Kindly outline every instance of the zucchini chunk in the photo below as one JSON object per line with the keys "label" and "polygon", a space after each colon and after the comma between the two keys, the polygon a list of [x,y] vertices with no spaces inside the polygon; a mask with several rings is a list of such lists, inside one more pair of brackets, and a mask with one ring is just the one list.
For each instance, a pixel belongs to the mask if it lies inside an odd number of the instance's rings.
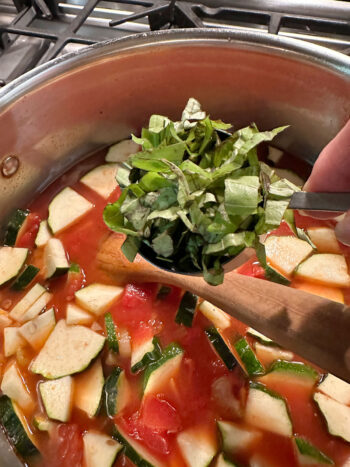
{"label": "zucchini chunk", "polygon": [[191,327],[194,317],[197,306],[198,300],[198,296],[197,296],[190,292],[186,291],[182,297],[181,301],[178,308],[175,318],[176,323],[185,325],[187,327]]}
{"label": "zucchini chunk", "polygon": [[109,350],[114,351],[112,352],[118,353],[119,349],[117,336],[116,333],[115,326],[111,313],[106,313],[105,318],[105,325],[107,336],[107,343]]}
{"label": "zucchini chunk", "polygon": [[161,357],[162,351],[160,345],[159,339],[157,337],[153,337],[142,343],[137,345],[132,342],[131,367],[131,371],[134,373],[143,370],[152,363],[156,361]]}
{"label": "zucchini chunk", "polygon": [[214,349],[222,360],[228,369],[231,370],[237,365],[237,361],[235,357],[221,336],[219,332],[214,326],[210,328],[205,330],[207,336]]}
{"label": "zucchini chunk", "polygon": [[9,357],[13,355],[17,352],[17,349],[26,345],[26,343],[22,337],[19,331],[19,327],[8,327],[4,329],[3,339],[4,337],[4,353],[5,357]]}
{"label": "zucchini chunk", "polygon": [[4,328],[9,326],[13,324],[13,322],[11,318],[9,316],[7,311],[3,310],[0,307],[0,330],[4,329]]}
{"label": "zucchini chunk", "polygon": [[50,238],[52,238],[52,235],[48,226],[48,224],[47,220],[44,220],[40,222],[39,228],[35,241],[35,245],[39,248],[44,247],[47,243]]}
{"label": "zucchini chunk", "polygon": [[130,155],[135,153],[140,150],[140,146],[131,139],[125,139],[109,147],[105,160],[108,162],[122,162],[126,160]]}
{"label": "zucchini chunk", "polygon": [[19,321],[29,308],[47,291],[41,284],[37,283],[29,290],[26,294],[12,309],[8,315],[13,319]]}
{"label": "zucchini chunk", "polygon": [[19,232],[25,221],[30,212],[29,210],[25,210],[17,209],[12,215],[8,223],[7,229],[5,235],[4,244],[8,246],[14,246],[16,242]]}
{"label": "zucchini chunk", "polygon": [[40,453],[30,438],[29,431],[27,427],[23,416],[18,408],[12,400],[7,395],[0,396],[0,421],[4,428],[8,438],[19,454],[25,458]]}
{"label": "zucchini chunk", "polygon": [[144,394],[148,394],[153,392],[157,392],[163,385],[179,371],[184,353],[182,348],[177,343],[171,343],[163,350],[162,355],[158,360],[148,366],[145,371],[143,384],[144,390]]}
{"label": "zucchini chunk", "polygon": [[265,247],[265,245],[259,242],[256,246],[256,253],[258,260],[260,264],[264,269],[265,273],[265,277],[269,280],[283,285],[290,285],[290,279],[276,270],[276,269],[269,264],[267,262]]}
{"label": "zucchini chunk", "polygon": [[259,428],[284,436],[291,437],[293,433],[292,424],[288,409],[285,400],[277,393],[269,389],[261,383],[250,383],[250,385],[246,407],[245,420],[247,423]]}
{"label": "zucchini chunk", "polygon": [[116,423],[114,432],[113,437],[120,443],[124,446],[124,452],[127,457],[138,467],[167,467],[163,463],[156,458],[143,447],[140,443],[130,436],[127,433],[120,424]]}
{"label": "zucchini chunk", "polygon": [[84,453],[84,459],[86,467],[112,467],[118,454],[123,447],[121,444],[109,436],[92,430],[87,432],[83,435]]}
{"label": "zucchini chunk", "polygon": [[313,386],[317,382],[319,378],[319,374],[315,369],[308,365],[304,364],[300,362],[294,362],[288,361],[278,360],[271,365],[266,375],[260,378],[260,382],[267,382],[273,380],[278,380],[282,381],[287,379],[291,379],[294,383],[298,383]]}
{"label": "zucchini chunk", "polygon": [[21,274],[16,278],[15,282],[11,285],[12,290],[19,291],[21,291],[25,289],[33,280],[39,272],[39,268],[36,267],[32,265],[27,265]]}
{"label": "zucchini chunk", "polygon": [[346,441],[350,443],[350,407],[343,404],[321,393],[314,393],[314,399],[318,406],[326,421],[328,430],[330,434],[341,437]]}
{"label": "zucchini chunk", "polygon": [[72,405],[73,391],[73,377],[67,376],[56,380],[46,381],[39,384],[39,390],[48,418],[64,422],[68,422],[70,418]]}
{"label": "zucchini chunk", "polygon": [[126,377],[125,371],[118,367],[117,367],[112,370],[112,372],[106,380],[104,387],[104,399],[106,411],[107,415],[112,418],[119,413],[128,405],[132,398],[132,393],[130,385]]}
{"label": "zucchini chunk", "polygon": [[26,409],[32,406],[33,402],[32,398],[27,390],[25,386],[18,370],[14,362],[5,372],[1,384],[1,391],[6,395],[13,401],[17,403],[21,408]]}
{"label": "zucchini chunk", "polygon": [[197,426],[181,432],[177,435],[177,441],[183,457],[186,463],[190,467],[208,467],[217,452],[217,447],[216,436],[210,431],[204,427]]}
{"label": "zucchini chunk", "polygon": [[220,453],[220,454],[217,459],[215,466],[216,467],[238,467],[237,465],[232,462],[226,457],[224,453]]}
{"label": "zucchini chunk", "polygon": [[48,224],[53,234],[60,232],[79,220],[89,211],[93,208],[93,204],[91,203],[71,188],[66,186],[59,194],[57,194],[49,204],[49,208]]}
{"label": "zucchini chunk", "polygon": [[102,365],[100,359],[97,359],[89,369],[75,378],[75,391],[74,398],[75,406],[86,413],[91,418],[98,414],[100,406],[104,384],[104,379]]}
{"label": "zucchini chunk", "polygon": [[20,323],[24,323],[37,317],[50,301],[52,298],[52,294],[48,293],[50,292],[45,291],[35,302],[35,303],[28,308],[24,314],[17,319]]}
{"label": "zucchini chunk", "polygon": [[50,334],[56,325],[56,321],[54,307],[41,314],[32,320],[24,324],[19,328],[19,332],[22,337],[32,346],[34,350],[39,350],[44,344]]}
{"label": "zucchini chunk", "polygon": [[326,253],[341,254],[341,249],[336,237],[335,232],[333,228],[325,227],[313,227],[308,229],[307,228],[307,233],[312,241],[315,245],[319,253]]}
{"label": "zucchini chunk", "polygon": [[266,345],[256,342],[255,345],[255,353],[260,362],[266,366],[277,360],[282,360],[289,361],[293,360],[294,356],[292,352],[277,347]]}
{"label": "zucchini chunk", "polygon": [[122,293],[124,289],[123,287],[94,283],[82,289],[78,290],[75,294],[76,300],[79,305],[98,316],[104,313],[112,304]]}
{"label": "zucchini chunk", "polygon": [[91,324],[95,317],[86,311],[82,309],[76,305],[72,303],[68,303],[70,304],[67,304],[66,315],[66,323],[69,325],[73,325],[77,324],[82,325],[87,325]]}
{"label": "zucchini chunk", "polygon": [[47,279],[60,276],[66,273],[69,269],[69,263],[66,257],[66,253],[63,246],[62,242],[57,238],[53,238],[47,241],[45,248],[44,258],[46,271],[45,278]]}
{"label": "zucchini chunk", "polygon": [[264,368],[258,359],[245,338],[242,338],[236,342],[234,346],[244,366],[246,371],[249,376],[254,376],[263,374],[265,372]]}
{"label": "zucchini chunk", "polygon": [[79,181],[102,197],[102,198],[107,199],[115,189],[118,185],[116,179],[117,172],[118,168],[118,164],[105,164],[97,167],[93,169],[82,177]]}
{"label": "zucchini chunk", "polygon": [[45,416],[41,414],[40,414],[33,416],[33,426],[39,430],[39,431],[48,432],[55,426],[55,423],[51,421]]}
{"label": "zucchini chunk", "polygon": [[326,395],[341,403],[346,405],[350,405],[350,384],[342,380],[331,374],[327,374],[323,380],[319,385],[317,389]]}
{"label": "zucchini chunk", "polygon": [[247,334],[248,334],[256,339],[262,343],[262,344],[272,346],[277,346],[277,344],[272,340],[261,333],[250,327],[247,330]]}
{"label": "zucchini chunk", "polygon": [[294,442],[299,463],[299,465],[324,465],[322,464],[334,465],[334,461],[310,443],[304,439],[299,437],[295,437]]}
{"label": "zucchini chunk", "polygon": [[106,338],[81,325],[67,326],[64,320],[60,320],[57,324],[40,352],[32,363],[30,369],[33,373],[40,374],[48,379],[56,379],[65,376],[81,372],[88,367],[90,363],[101,352]]}
{"label": "zucchini chunk", "polygon": [[227,328],[231,326],[231,320],[229,316],[223,311],[211,303],[207,301],[203,301],[199,306],[200,312],[217,328],[221,330],[225,330]]}
{"label": "zucchini chunk", "polygon": [[0,286],[6,283],[18,275],[24,264],[26,260],[28,253],[28,248],[14,248],[5,246],[0,248]]}
{"label": "zucchini chunk", "polygon": [[344,256],[335,254],[315,254],[299,265],[296,271],[296,276],[299,278],[330,286],[341,287],[350,287],[350,277],[348,271],[347,264]]}
{"label": "zucchini chunk", "polygon": [[313,252],[313,248],[309,243],[294,236],[269,236],[265,241],[264,246],[265,244],[266,258],[268,263],[274,268],[275,268],[284,275],[290,276],[298,265],[304,260]]}
{"label": "zucchini chunk", "polygon": [[217,424],[222,438],[223,448],[224,452],[231,453],[235,453],[241,450],[246,450],[259,439],[261,438],[262,434],[261,432],[256,430],[244,428],[241,427],[232,422],[224,421],[218,421]]}

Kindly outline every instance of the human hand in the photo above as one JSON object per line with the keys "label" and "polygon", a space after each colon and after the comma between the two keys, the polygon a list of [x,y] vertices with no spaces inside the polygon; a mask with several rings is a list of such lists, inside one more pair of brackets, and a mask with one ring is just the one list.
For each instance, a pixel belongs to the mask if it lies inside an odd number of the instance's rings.
{"label": "human hand", "polygon": [[[315,192],[350,192],[350,119],[340,132],[336,136],[322,151],[315,164],[311,174],[304,187],[304,190]],[[335,231],[338,240],[343,243],[350,246],[350,209],[336,226]],[[324,218],[325,215],[313,213],[312,216],[315,217]]]}

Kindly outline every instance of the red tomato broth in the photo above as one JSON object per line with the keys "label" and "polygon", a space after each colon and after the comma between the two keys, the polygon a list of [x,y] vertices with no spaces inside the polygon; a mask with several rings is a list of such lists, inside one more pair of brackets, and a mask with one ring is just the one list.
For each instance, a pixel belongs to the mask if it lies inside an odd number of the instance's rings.
{"label": "red tomato broth", "polygon": [[[186,465],[180,453],[175,436],[181,431],[194,426],[207,426],[220,443],[215,421],[222,419],[233,421],[245,426],[240,417],[227,410],[224,403],[213,396],[213,382],[225,377],[229,383],[232,397],[244,405],[247,395],[247,379],[238,364],[232,371],[228,370],[209,342],[204,330],[212,324],[200,313],[196,313],[192,327],[188,328],[175,323],[174,319],[182,294],[180,289],[173,287],[165,298],[157,300],[158,284],[127,284],[122,295],[109,309],[117,327],[123,327],[129,332],[132,341],[141,341],[149,336],[158,335],[163,349],[171,342],[177,342],[184,350],[184,356],[178,373],[155,394],[151,394],[142,399],[142,373],[131,374],[129,359],[118,356],[115,361],[125,370],[134,395],[133,401],[115,420],[122,424],[128,434],[168,466],[181,467]],[[78,222],[56,236],[62,241],[70,261],[80,264],[83,273],[70,282],[67,275],[45,282],[53,296],[46,308],[54,306],[57,319],[64,318],[67,304],[73,300],[75,291],[81,287],[92,283],[117,284],[117,279],[98,269],[96,256],[101,244],[108,234],[108,230],[103,222],[102,214],[106,201],[79,182],[80,176],[103,160],[104,151],[72,169],[48,188],[41,196],[30,205],[35,221],[27,232],[34,233],[39,219],[47,218],[47,207],[52,197],[68,184],[94,204],[94,208]],[[90,418],[79,409],[73,408],[69,424],[57,423],[53,435],[49,436],[32,427],[36,442],[42,455],[41,461],[35,461],[32,465],[49,466],[78,467],[83,464],[82,434],[91,428],[111,435],[114,421],[102,415]],[[266,384],[286,398],[291,415],[295,433],[306,438],[333,459],[336,466],[340,466],[350,454],[350,446],[343,441],[328,434],[324,421],[312,400],[312,390],[304,386],[279,382]],[[235,459],[247,466],[253,454],[261,457],[272,466],[294,467],[298,465],[291,440],[265,431],[262,437],[250,450],[235,454]],[[32,373],[23,365],[19,368],[36,403],[33,408],[25,413],[30,426],[33,415],[40,411],[45,413],[36,389],[43,378]],[[14,292],[7,288],[0,291],[0,307],[9,309],[24,296],[26,292]],[[248,327],[232,318],[232,326],[221,334],[230,345],[240,335],[244,335]],[[264,278],[263,269],[254,257],[238,270],[242,274]],[[28,262],[43,267],[42,250],[34,250],[30,255]],[[127,467],[133,465],[124,455],[120,455],[114,465]],[[102,356],[105,377],[110,373],[112,366],[104,362],[107,353],[104,349]],[[285,224],[273,234],[290,235],[289,227]],[[297,215],[297,224],[301,227],[310,226],[307,219]],[[118,198],[120,191],[118,187],[111,195],[108,201],[112,202]],[[105,333],[103,316],[96,320],[102,329],[99,333]],[[330,225],[328,221],[308,221],[314,225]],[[29,361],[36,353],[26,346]],[[34,282],[42,281],[43,277],[40,273]],[[250,336],[247,341],[252,345],[254,341]],[[34,235],[28,235],[28,239],[32,242]],[[18,241],[23,241],[26,231]]]}

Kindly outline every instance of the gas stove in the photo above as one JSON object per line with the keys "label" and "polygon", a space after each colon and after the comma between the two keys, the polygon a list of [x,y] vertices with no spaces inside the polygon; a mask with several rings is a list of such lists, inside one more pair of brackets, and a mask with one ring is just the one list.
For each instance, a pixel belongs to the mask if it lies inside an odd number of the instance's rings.
{"label": "gas stove", "polygon": [[350,2],[331,0],[253,0],[205,0],[197,1],[157,0],[19,0],[0,0],[0,86],[4,85],[25,72],[55,57],[101,41],[118,38],[133,34],[162,29],[196,27],[229,28],[249,31],[256,30],[270,34],[292,37],[322,45],[350,55]]}

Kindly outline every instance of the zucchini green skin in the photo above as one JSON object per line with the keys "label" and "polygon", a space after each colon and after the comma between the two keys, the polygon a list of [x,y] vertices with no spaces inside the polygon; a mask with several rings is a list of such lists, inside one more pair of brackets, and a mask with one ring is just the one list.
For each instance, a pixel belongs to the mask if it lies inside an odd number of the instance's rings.
{"label": "zucchini green skin", "polygon": [[262,243],[258,242],[255,246],[255,249],[258,260],[265,271],[265,275],[268,280],[284,285],[288,285],[290,284],[290,280],[278,272],[273,268],[267,264],[266,257],[265,247]]}
{"label": "zucchini green skin", "polygon": [[34,445],[27,435],[27,434],[20,421],[15,411],[10,398],[4,395],[0,397],[0,421],[4,428],[6,432],[8,438],[19,454],[25,457],[31,456],[39,453],[38,449]]}
{"label": "zucchini green skin", "polygon": [[236,342],[234,346],[239,356],[242,361],[247,372],[249,376],[254,376],[263,374],[265,372],[264,368],[249,345],[245,338],[242,338]]}
{"label": "zucchini green skin", "polygon": [[180,303],[178,310],[176,314],[175,321],[178,324],[182,324],[187,327],[191,327],[193,322],[194,316],[197,306],[198,301],[198,297],[190,292],[186,291],[183,296]]}
{"label": "zucchini green skin", "polygon": [[69,269],[69,271],[67,272],[74,274],[80,274],[81,270],[79,264],[75,263],[71,263]]}
{"label": "zucchini green skin", "polygon": [[15,281],[12,285],[11,288],[16,291],[21,291],[25,289],[32,281],[38,273],[40,270],[36,267],[32,265],[28,265],[21,274],[17,277]]}
{"label": "zucchini green skin", "polygon": [[29,210],[25,210],[17,209],[12,215],[8,223],[4,241],[4,245],[10,246],[14,246],[19,232],[26,218],[30,212]]}
{"label": "zucchini green skin", "polygon": [[297,449],[301,455],[309,457],[316,461],[320,464],[334,465],[334,461],[310,443],[303,438],[295,437],[294,439]]}
{"label": "zucchini green skin", "polygon": [[216,351],[219,355],[228,369],[231,370],[238,364],[236,359],[226,344],[218,331],[215,327],[211,327],[207,329],[206,328],[205,332],[209,340],[213,346]]}
{"label": "zucchini green skin", "polygon": [[277,372],[283,373],[287,373],[292,375],[311,378],[315,381],[319,380],[319,375],[317,371],[312,367],[302,363],[296,362],[292,362],[280,360],[273,363],[269,368],[268,373]]}
{"label": "zucchini green skin", "polygon": [[141,360],[131,367],[131,372],[134,373],[138,372],[143,370],[151,364],[155,362],[160,359],[162,355],[162,351],[158,337],[154,337],[152,341],[154,348],[152,351],[146,353]]}
{"label": "zucchini green skin", "polygon": [[124,454],[138,467],[153,467],[155,466],[140,456],[137,452],[128,442],[121,434],[117,429],[118,428],[114,427],[113,434],[112,436],[120,443],[124,446]]}
{"label": "zucchini green skin", "polygon": [[107,335],[107,344],[109,349],[116,353],[118,353],[119,352],[119,348],[117,336],[115,331],[115,327],[114,322],[112,316],[110,312],[109,312],[105,314],[105,324]]}
{"label": "zucchini green skin", "polygon": [[166,298],[171,292],[171,287],[167,286],[161,286],[157,294],[156,300],[162,300]]}
{"label": "zucchini green skin", "polygon": [[108,417],[114,417],[116,414],[117,401],[118,387],[117,388],[118,379],[122,371],[121,367],[114,367],[110,375],[106,378],[103,390],[103,402],[106,413]]}
{"label": "zucchini green skin", "polygon": [[165,363],[172,358],[182,353],[183,353],[183,349],[179,344],[175,343],[170,343],[163,351],[160,358],[154,362],[149,365],[146,369],[144,373],[143,386],[143,390],[145,390],[148,381],[152,373],[159,368]]}

